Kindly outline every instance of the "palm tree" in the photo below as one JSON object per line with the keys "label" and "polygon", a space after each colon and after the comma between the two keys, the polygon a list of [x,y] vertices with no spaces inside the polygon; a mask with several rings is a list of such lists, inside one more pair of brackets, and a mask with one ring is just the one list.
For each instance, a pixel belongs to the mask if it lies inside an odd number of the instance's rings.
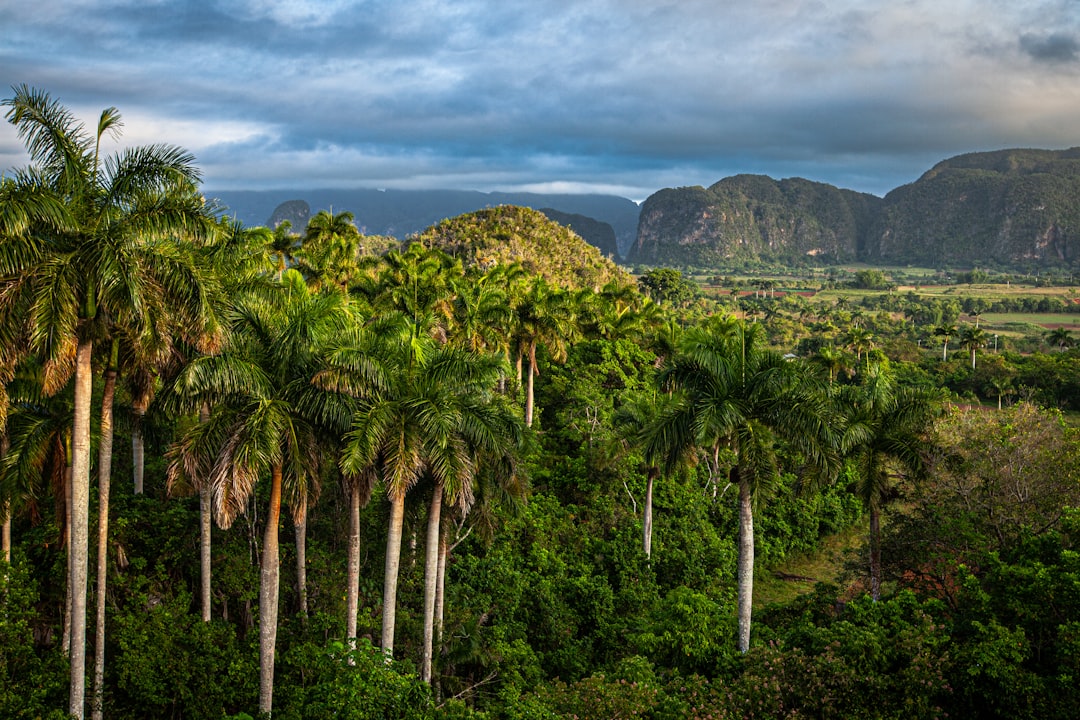
{"label": "palm tree", "polygon": [[810,363],[824,370],[828,376],[830,385],[835,384],[839,373],[843,371],[850,376],[852,372],[850,362],[851,356],[838,348],[826,345],[819,348],[817,352],[809,358]]}
{"label": "palm tree", "polygon": [[941,405],[935,392],[922,388],[898,387],[886,361],[872,366],[859,385],[843,387],[838,395],[840,412],[844,415],[841,449],[857,470],[856,491],[870,515],[870,588],[874,601],[880,598],[881,578],[880,515],[884,504],[893,496],[894,488],[892,481],[899,469],[915,479],[925,474],[928,444],[925,436]]}
{"label": "palm tree", "polygon": [[1071,335],[1071,331],[1067,328],[1060,326],[1050,331],[1046,334],[1046,338],[1049,343],[1058,347],[1059,351],[1063,351],[1072,345],[1073,339]]}
{"label": "palm tree", "polygon": [[207,222],[192,156],[180,149],[162,145],[136,147],[103,158],[100,153],[103,136],[118,134],[123,123],[116,108],[103,110],[94,132],[88,132],[67,109],[43,92],[20,85],[4,103],[9,109],[6,115],[24,142],[33,166],[16,172],[12,181],[29,192],[50,196],[64,210],[60,216],[48,212],[27,223],[21,237],[0,247],[3,282],[13,288],[0,304],[0,325],[7,325],[27,340],[28,347],[45,359],[46,389],[53,393],[74,375],[74,395],[71,576],[73,602],[69,713],[82,719],[85,695],[85,649],[90,451],[90,399],[94,339],[108,319],[127,316],[132,327],[145,328],[152,324],[149,315],[157,300],[172,305],[192,306],[204,303],[199,283],[191,284],[177,238],[205,233]]}
{"label": "palm tree", "polygon": [[972,370],[976,369],[976,355],[977,349],[983,347],[986,343],[987,336],[986,331],[976,326],[966,325],[960,331],[960,344],[970,352]]}
{"label": "palm tree", "polygon": [[[438,343],[429,330],[433,318],[408,318],[397,337],[385,337],[379,359],[383,366],[384,386],[359,399],[340,464],[344,475],[355,476],[374,471],[381,478],[391,505],[385,564],[382,636],[381,645],[388,658],[393,654],[399,559],[406,493],[424,477],[430,478],[435,489],[431,515],[437,520],[444,496],[454,503],[469,503],[474,465],[468,451],[483,435],[470,436],[482,430],[490,434],[493,426],[478,424],[481,411],[490,412],[489,399],[479,403],[480,388],[492,386],[501,369],[500,364]],[[437,549],[437,538],[431,549]]]}
{"label": "palm tree", "polygon": [[342,414],[328,403],[324,391],[312,382],[322,365],[322,356],[358,323],[342,293],[312,293],[296,270],[286,270],[280,294],[267,300],[241,302],[234,311],[230,343],[219,356],[202,356],[191,362],[176,380],[177,393],[199,405],[210,403],[213,409],[208,421],[194,426],[171,452],[170,479],[197,473],[210,448],[217,450],[210,473],[218,525],[227,528],[239,513],[243,512],[259,478],[268,473],[272,482],[264,535],[260,585],[260,712],[271,713],[279,588],[279,526],[282,501],[288,502],[295,514],[316,495],[324,438],[334,434],[325,419]]}
{"label": "palm tree", "polygon": [[943,362],[947,360],[947,350],[949,338],[957,334],[957,327],[953,324],[941,324],[943,325],[936,326],[933,331],[934,335],[938,336],[943,338],[943,349],[942,360]]}
{"label": "palm tree", "polygon": [[442,542],[442,505],[444,501],[467,512],[473,501],[477,473],[485,471],[493,472],[500,468],[510,468],[510,475],[516,475],[516,457],[523,440],[521,421],[500,396],[494,394],[497,381],[506,371],[498,357],[444,350],[445,357],[437,361],[451,367],[456,364],[459,370],[450,372],[451,381],[442,383],[436,390],[445,397],[441,400],[431,397],[432,407],[437,403],[442,405],[441,414],[431,414],[432,422],[425,429],[438,442],[452,444],[460,470],[445,476],[441,473],[431,473],[434,484],[429,510],[426,542],[421,680],[431,683],[437,593],[442,577],[439,567]]}
{"label": "palm tree", "polygon": [[[615,413],[612,418],[612,427],[614,435],[614,452],[617,457],[622,457],[635,450],[639,450],[646,446],[647,430],[660,412],[658,408],[665,396],[654,397],[639,395],[624,403]],[[661,465],[660,459],[654,455],[646,455],[642,459],[646,477],[646,489],[643,507],[642,548],[646,557],[651,558],[653,516],[653,493],[655,481],[660,477]]]}
{"label": "palm tree", "polygon": [[739,522],[738,591],[738,649],[743,653],[749,649],[754,558],[753,501],[761,501],[778,477],[776,444],[781,438],[802,455],[806,465],[822,475],[834,471],[835,463],[825,394],[807,365],[784,360],[779,354],[765,349],[763,327],[730,318],[718,319],[686,333],[678,353],[658,377],[662,388],[674,390],[673,401],[643,434],[645,453],[662,458],[666,469],[673,468],[691,447],[715,453],[724,446],[732,451],[736,459],[729,473],[730,482],[738,488]]}
{"label": "palm tree", "polygon": [[527,426],[532,426],[534,411],[534,378],[539,375],[537,360],[537,349],[544,345],[553,361],[560,362],[565,360],[567,351],[566,343],[574,331],[575,313],[569,294],[551,287],[541,278],[536,278],[521,302],[515,309],[515,320],[519,381],[522,357],[527,357],[529,364],[529,373],[526,381],[525,420]]}

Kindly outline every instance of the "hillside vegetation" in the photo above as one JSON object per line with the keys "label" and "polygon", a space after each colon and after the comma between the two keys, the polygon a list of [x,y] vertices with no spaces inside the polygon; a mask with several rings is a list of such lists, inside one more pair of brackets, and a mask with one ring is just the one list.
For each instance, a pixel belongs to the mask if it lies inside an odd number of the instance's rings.
{"label": "hillside vegetation", "polygon": [[637,241],[628,256],[628,262],[702,268],[727,267],[739,262],[783,261],[791,263],[827,264],[857,260],[874,263],[920,264],[933,266],[1017,265],[1070,266],[1080,257],[1080,150],[1008,150],[964,155],[941,162],[915,182],[893,190],[882,199],[800,179],[776,181],[762,176],[734,176],[707,188],[695,187],[661,190],[643,204]]}
{"label": "hillside vegetation", "polygon": [[554,284],[566,287],[597,289],[613,280],[628,281],[628,276],[611,261],[602,255],[599,249],[587,243],[573,231],[551,220],[542,212],[522,207],[506,205],[465,214],[445,220],[414,236],[413,240],[431,248],[437,248],[462,261],[467,266],[485,270],[500,265],[520,264],[528,273],[537,275]]}

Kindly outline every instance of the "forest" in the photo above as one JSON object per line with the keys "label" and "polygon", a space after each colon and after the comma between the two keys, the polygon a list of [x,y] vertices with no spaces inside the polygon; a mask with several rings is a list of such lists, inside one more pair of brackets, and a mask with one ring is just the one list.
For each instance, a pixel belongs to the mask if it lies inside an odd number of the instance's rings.
{"label": "forest", "polygon": [[699,282],[671,268],[642,268],[635,279],[535,210],[507,207],[452,219],[402,244],[362,235],[349,212],[320,211],[303,227],[245,227],[202,198],[194,157],[165,143],[109,151],[123,124],[113,107],[88,128],[48,93],[23,86],[2,103],[32,162],[0,179],[0,518],[0,718],[374,718],[512,720],[559,718],[1072,718],[1080,701],[1080,460],[1080,356],[1066,327],[994,333],[983,321],[993,304],[893,286],[879,273],[821,282],[815,292],[786,291],[771,280]]}

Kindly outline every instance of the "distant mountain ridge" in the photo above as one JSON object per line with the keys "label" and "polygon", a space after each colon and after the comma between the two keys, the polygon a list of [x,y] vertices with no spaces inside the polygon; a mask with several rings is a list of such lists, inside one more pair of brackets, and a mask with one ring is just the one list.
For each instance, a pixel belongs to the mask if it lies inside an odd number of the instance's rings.
{"label": "distant mountain ridge", "polygon": [[[734,175],[707,187],[666,188],[653,194],[640,207],[626,198],[606,195],[556,195],[445,190],[420,191],[372,190],[258,191],[209,192],[248,225],[266,225],[279,205],[299,230],[310,213],[324,209],[352,211],[365,233],[406,238],[448,218],[505,204],[533,208],[574,229],[603,253],[630,264],[706,268],[740,262],[776,262],[828,264],[857,261],[885,264],[956,265],[1068,265],[1080,262],[1080,147],[1066,150],[1017,149],[963,154],[938,163],[914,182],[895,189],[882,198],[800,178],[777,180],[762,175]],[[617,255],[611,252],[608,225],[614,235]]]}
{"label": "distant mountain ridge", "polygon": [[1068,264],[1080,261],[1080,147],[1066,150],[1007,150],[965,154],[939,162],[915,182],[897,188],[882,198],[797,178],[777,181],[763,176],[742,175],[726,178],[708,188],[690,187],[660,190],[643,203],[638,236],[626,259],[629,263],[705,267],[741,261],[820,262],[862,261],[886,264],[970,265]]}
{"label": "distant mountain ridge", "polygon": [[227,214],[250,226],[268,225],[276,209],[285,202],[305,201],[311,213],[321,210],[348,211],[353,213],[357,225],[367,234],[388,235],[402,239],[423,231],[442,220],[489,207],[513,205],[537,209],[550,209],[608,224],[612,228],[620,255],[625,254],[636,237],[639,206],[629,199],[611,195],[518,193],[451,190],[334,189],[286,190],[259,191],[207,191],[206,195],[223,205]]}

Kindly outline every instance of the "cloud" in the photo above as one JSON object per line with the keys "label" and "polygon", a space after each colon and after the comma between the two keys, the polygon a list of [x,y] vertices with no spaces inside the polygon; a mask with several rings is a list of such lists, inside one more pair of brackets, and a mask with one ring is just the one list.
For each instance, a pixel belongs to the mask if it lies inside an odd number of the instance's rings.
{"label": "cloud", "polygon": [[[499,189],[554,187],[624,188],[636,198],[669,185],[710,184],[727,174],[746,172],[802,176],[880,193],[920,175],[931,163],[956,153],[1013,146],[1060,147],[1080,144],[1071,119],[1080,113],[1079,21],[1071,0],[1016,3],[1005,0],[757,0],[548,0],[360,0],[298,1],[230,0],[202,3],[44,0],[0,6],[0,62],[13,80],[46,88],[86,119],[112,104],[125,113],[127,141],[166,141],[194,151],[212,188],[325,185]],[[7,163],[18,144],[9,128],[0,127],[0,162]]]}
{"label": "cloud", "polygon": [[1067,63],[1076,61],[1080,55],[1080,42],[1075,36],[1064,34],[1055,33],[1048,35],[1040,35],[1025,34],[1020,36],[1019,43],[1021,50],[1038,62],[1060,63]]}

